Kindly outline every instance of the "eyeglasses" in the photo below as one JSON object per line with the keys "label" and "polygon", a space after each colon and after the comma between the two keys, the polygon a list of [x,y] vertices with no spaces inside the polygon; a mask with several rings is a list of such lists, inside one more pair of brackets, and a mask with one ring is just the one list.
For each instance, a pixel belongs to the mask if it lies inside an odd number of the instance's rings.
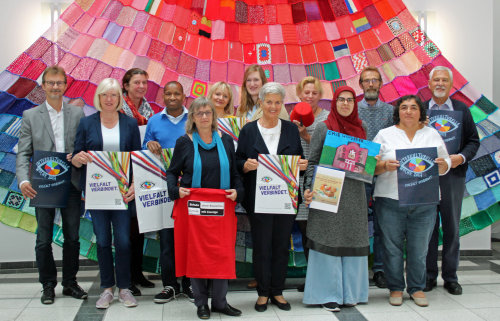
{"label": "eyeglasses", "polygon": [[337,102],[341,103],[345,103],[346,102],[350,104],[355,102],[354,98],[347,98],[347,99],[342,97],[338,97],[340,98],[337,98]]}
{"label": "eyeglasses", "polygon": [[205,116],[208,117],[212,116],[212,111],[207,111],[205,112],[198,112],[194,114],[196,116],[194,117],[201,118]]}
{"label": "eyeglasses", "polygon": [[44,85],[45,84],[51,87],[56,86],[54,85],[61,86],[62,86],[67,83],[64,81],[44,81]]}
{"label": "eyeglasses", "polygon": [[119,94],[115,93],[110,94],[106,93],[102,93],[101,95],[100,93],[100,96],[106,99],[107,98],[117,99],[119,96]]}
{"label": "eyeglasses", "polygon": [[377,84],[382,80],[378,79],[363,79],[361,82],[364,84]]}

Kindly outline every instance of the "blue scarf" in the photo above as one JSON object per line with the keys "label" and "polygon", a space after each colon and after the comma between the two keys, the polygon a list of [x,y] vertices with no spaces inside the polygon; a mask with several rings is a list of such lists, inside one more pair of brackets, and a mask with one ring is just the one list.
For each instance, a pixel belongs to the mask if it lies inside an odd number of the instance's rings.
{"label": "blue scarf", "polygon": [[212,141],[210,144],[206,144],[201,138],[197,132],[195,131],[192,136],[194,148],[194,156],[193,169],[192,184],[191,184],[193,188],[201,188],[202,163],[199,151],[199,145],[206,150],[210,150],[215,147],[217,147],[219,159],[220,167],[220,189],[230,189],[229,161],[221,138],[217,132],[218,131],[213,131],[212,137]]}

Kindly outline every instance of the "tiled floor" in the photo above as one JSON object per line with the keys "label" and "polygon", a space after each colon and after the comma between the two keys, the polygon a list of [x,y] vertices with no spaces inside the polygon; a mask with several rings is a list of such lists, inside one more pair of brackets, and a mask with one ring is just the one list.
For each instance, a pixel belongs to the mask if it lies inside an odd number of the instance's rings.
{"label": "tiled floor", "polygon": [[[438,283],[438,288],[428,294],[430,305],[425,308],[417,307],[406,294],[404,304],[399,307],[390,306],[387,301],[388,291],[370,286],[369,303],[350,308],[342,308],[341,312],[331,313],[317,307],[310,307],[302,304],[302,295],[293,288],[286,290],[284,294],[292,306],[292,311],[282,311],[271,305],[265,313],[258,313],[253,308],[257,295],[254,291],[243,290],[246,280],[231,281],[228,302],[243,311],[243,315],[237,319],[214,313],[210,318],[216,320],[223,319],[269,321],[276,320],[302,320],[319,321],[326,320],[359,321],[367,320],[394,321],[419,320],[454,321],[500,320],[500,243],[494,243],[494,254],[490,257],[463,257],[459,269],[459,279],[465,293],[460,296],[452,296],[442,289],[442,281]],[[89,290],[89,300],[81,301],[62,296],[60,285],[56,289],[56,302],[52,305],[44,305],[40,303],[41,287],[37,281],[38,274],[34,270],[16,271],[0,270],[0,320],[34,321],[125,321],[182,320],[197,320],[195,306],[184,297],[179,297],[175,300],[164,305],[152,303],[153,296],[160,290],[161,280],[155,275],[148,275],[156,284],[155,289],[141,289],[144,295],[139,298],[139,306],[135,308],[125,308],[116,299],[108,310],[103,311],[95,309],[95,303],[100,293],[98,271],[94,268],[87,267],[77,275],[82,288]],[[292,279],[287,281],[287,286],[294,287],[303,280]]]}

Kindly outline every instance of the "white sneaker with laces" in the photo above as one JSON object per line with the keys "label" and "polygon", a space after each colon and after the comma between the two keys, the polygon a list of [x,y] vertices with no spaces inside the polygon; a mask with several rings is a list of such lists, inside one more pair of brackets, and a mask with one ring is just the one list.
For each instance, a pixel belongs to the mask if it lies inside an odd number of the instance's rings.
{"label": "white sneaker with laces", "polygon": [[108,289],[104,290],[106,291],[103,291],[96,303],[96,308],[101,309],[107,309],[112,301],[114,300],[114,296],[112,291]]}
{"label": "white sneaker with laces", "polygon": [[122,302],[125,307],[135,307],[138,305],[137,301],[129,289],[120,289],[119,296],[119,301]]}

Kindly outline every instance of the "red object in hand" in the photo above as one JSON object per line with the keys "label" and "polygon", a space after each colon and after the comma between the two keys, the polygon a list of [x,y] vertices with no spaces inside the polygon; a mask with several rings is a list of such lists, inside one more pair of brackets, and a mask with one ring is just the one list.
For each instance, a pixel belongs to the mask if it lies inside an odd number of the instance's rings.
{"label": "red object in hand", "polygon": [[313,124],[315,118],[311,107],[310,104],[303,102],[299,102],[301,103],[296,104],[291,113],[290,116],[291,121],[297,120],[298,121],[303,125],[307,127]]}

